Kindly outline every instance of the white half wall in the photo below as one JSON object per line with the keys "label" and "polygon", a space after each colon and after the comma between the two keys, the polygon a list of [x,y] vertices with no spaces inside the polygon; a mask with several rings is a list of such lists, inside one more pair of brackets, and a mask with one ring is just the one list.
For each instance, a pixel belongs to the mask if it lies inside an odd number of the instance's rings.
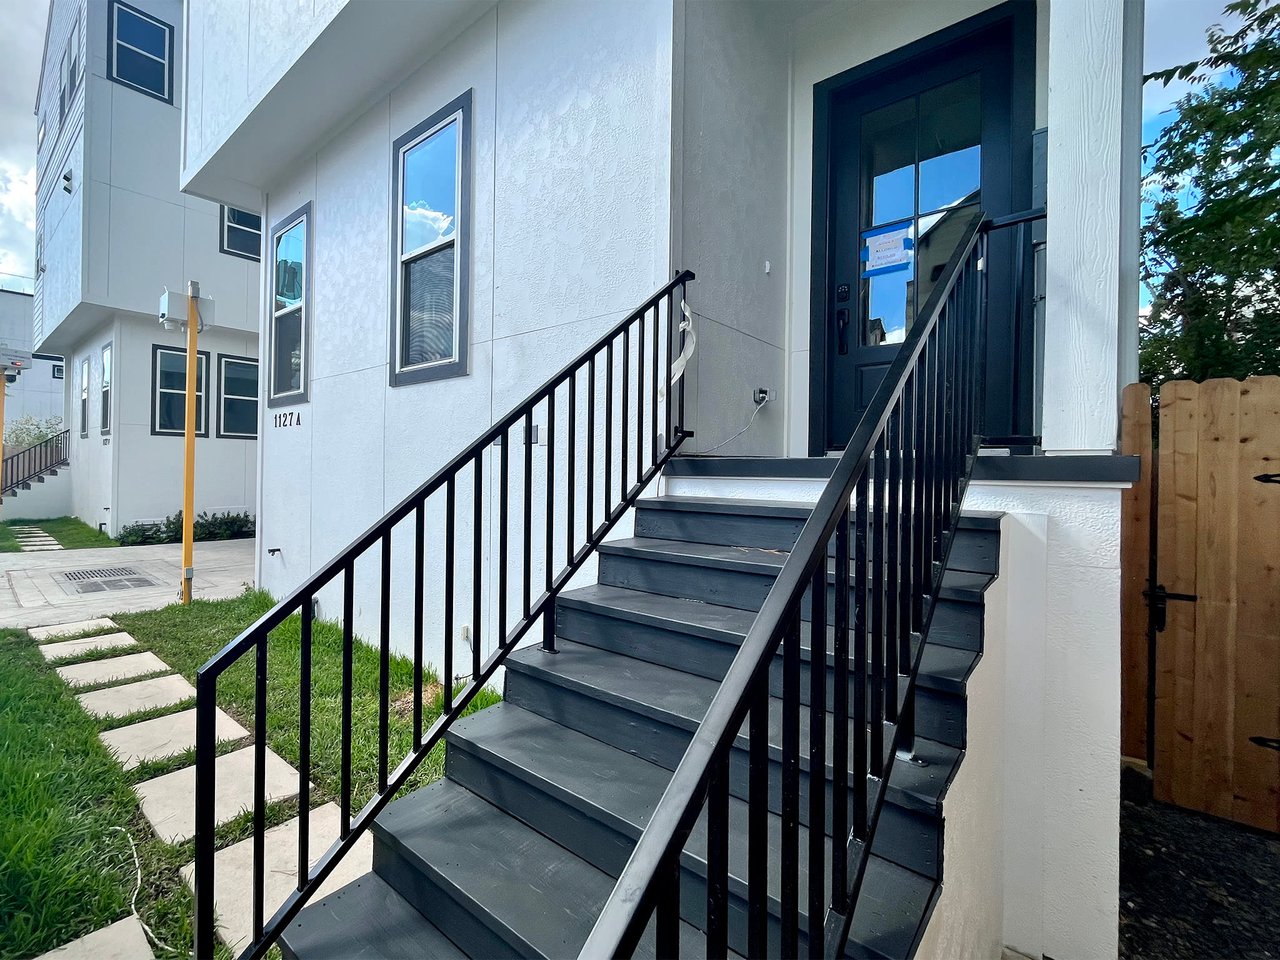
{"label": "white half wall", "polygon": [[32,482],[30,490],[20,490],[6,497],[0,508],[0,521],[47,519],[69,516],[72,512],[71,477],[68,467],[61,467],[57,476],[45,476],[44,483]]}

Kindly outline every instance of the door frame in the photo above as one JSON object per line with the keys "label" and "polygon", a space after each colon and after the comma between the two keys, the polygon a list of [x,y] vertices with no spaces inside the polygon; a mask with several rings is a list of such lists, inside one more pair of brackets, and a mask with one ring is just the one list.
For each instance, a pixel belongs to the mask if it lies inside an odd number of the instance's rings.
{"label": "door frame", "polygon": [[828,372],[827,355],[829,316],[830,249],[832,240],[830,200],[831,153],[831,118],[835,99],[849,87],[880,79],[893,80],[893,75],[909,68],[911,61],[934,50],[980,34],[982,42],[998,41],[1007,44],[1010,54],[1010,121],[1011,199],[1014,210],[1030,207],[1032,174],[1032,137],[1035,121],[1036,71],[1036,3],[1031,0],[1011,0],[814,84],[813,97],[813,158],[809,349],[809,456],[826,456]]}

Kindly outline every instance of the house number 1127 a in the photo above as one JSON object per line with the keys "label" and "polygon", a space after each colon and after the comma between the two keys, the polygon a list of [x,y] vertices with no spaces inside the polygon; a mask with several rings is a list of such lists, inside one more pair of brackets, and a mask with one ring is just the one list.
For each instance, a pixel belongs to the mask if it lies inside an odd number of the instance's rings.
{"label": "house number 1127 a", "polygon": [[278,428],[282,427],[301,425],[301,418],[300,413],[292,411],[274,413],[274,426]]}

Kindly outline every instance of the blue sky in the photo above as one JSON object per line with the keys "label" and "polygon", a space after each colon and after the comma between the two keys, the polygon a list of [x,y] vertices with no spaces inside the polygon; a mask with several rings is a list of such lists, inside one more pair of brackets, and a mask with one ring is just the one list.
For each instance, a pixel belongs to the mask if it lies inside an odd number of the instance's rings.
{"label": "blue sky", "polygon": [[[40,0],[0,0],[4,29],[0,36],[0,288],[30,289],[34,257],[35,197],[35,121],[33,113],[48,5]],[[1204,54],[1204,30],[1211,23],[1219,21],[1225,0],[1146,0],[1145,63],[1148,71],[1184,62]],[[1162,124],[1169,121],[1163,114],[1185,91],[1185,85],[1177,84],[1165,89],[1149,85],[1144,95],[1144,142],[1149,142]],[[90,0],[91,7],[101,6],[101,0]]]}

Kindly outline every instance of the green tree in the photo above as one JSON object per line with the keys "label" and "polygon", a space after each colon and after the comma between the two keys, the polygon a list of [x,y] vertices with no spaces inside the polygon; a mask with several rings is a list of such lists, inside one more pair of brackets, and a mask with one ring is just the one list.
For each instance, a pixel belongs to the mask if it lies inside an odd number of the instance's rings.
{"label": "green tree", "polygon": [[1142,279],[1154,295],[1149,319],[1140,331],[1142,379],[1157,386],[1166,379],[1202,379],[1280,373],[1280,5],[1274,0],[1235,0],[1223,12],[1241,18],[1242,25],[1231,33],[1218,24],[1207,31],[1209,54],[1206,58],[1149,75],[1148,81],[1189,80],[1195,86],[1176,106],[1177,115],[1147,149],[1146,199],[1153,207],[1143,227]]}

